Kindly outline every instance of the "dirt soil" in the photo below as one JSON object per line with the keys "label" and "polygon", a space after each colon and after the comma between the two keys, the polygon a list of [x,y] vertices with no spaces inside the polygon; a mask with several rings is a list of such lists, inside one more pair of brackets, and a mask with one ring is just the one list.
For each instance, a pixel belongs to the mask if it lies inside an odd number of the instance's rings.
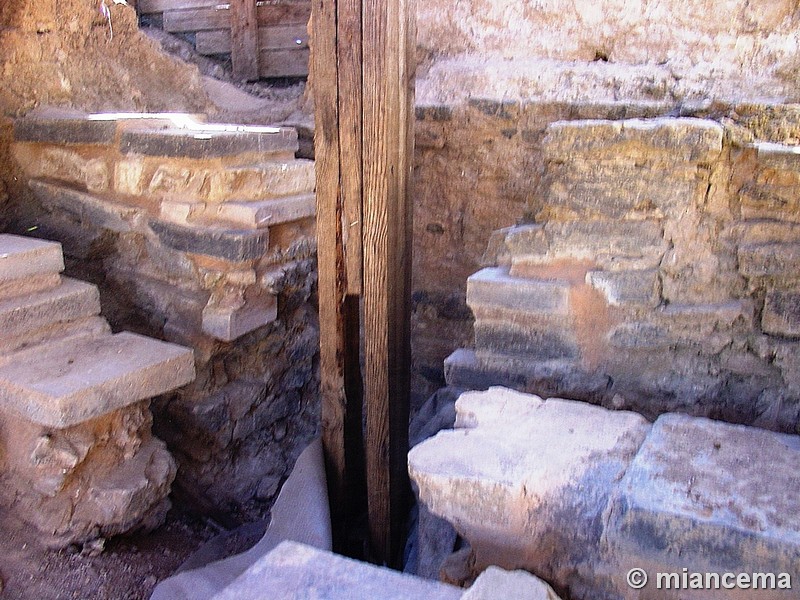
{"label": "dirt soil", "polygon": [[167,523],[152,533],[123,536],[85,548],[72,547],[64,550],[48,550],[42,536],[8,514],[0,514],[0,577],[3,589],[0,598],[18,600],[143,600],[149,597],[156,583],[170,575],[196,550],[220,531],[209,522],[176,509],[169,513]]}

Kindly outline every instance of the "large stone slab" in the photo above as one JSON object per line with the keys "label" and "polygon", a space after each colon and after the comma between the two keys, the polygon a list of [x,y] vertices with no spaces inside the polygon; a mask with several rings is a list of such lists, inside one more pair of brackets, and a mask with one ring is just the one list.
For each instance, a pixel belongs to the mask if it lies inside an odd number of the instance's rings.
{"label": "large stone slab", "polygon": [[194,129],[165,129],[129,130],[122,133],[120,144],[122,153],[172,157],[201,158],[219,157],[247,153],[294,153],[298,150],[297,131],[293,128],[229,126],[219,125],[198,125]]}
{"label": "large stone slab", "polygon": [[54,325],[97,315],[100,313],[99,293],[96,287],[90,284],[65,277],[61,285],[52,289],[33,294],[0,300],[0,338],[6,338],[50,327]]}
{"label": "large stone slab", "polygon": [[612,519],[608,536],[611,549],[623,566],[656,567],[661,571],[678,571],[687,566],[693,571],[748,573],[759,572],[788,573],[795,578],[800,571],[800,502],[793,490],[800,489],[800,437],[676,414],[660,416],[621,482],[611,506]]}
{"label": "large stone slab", "polygon": [[569,283],[561,280],[536,280],[510,276],[508,268],[503,267],[492,267],[482,269],[467,279],[467,302],[473,309],[479,306],[503,308],[521,312],[566,315],[569,311]]}
{"label": "large stone slab", "polygon": [[349,600],[356,598],[379,598],[387,600],[456,600],[461,597],[463,591],[456,587],[418,578],[387,569],[360,562],[295,542],[285,541],[257,562],[224,590],[214,596],[212,600],[298,600],[302,599]]}
{"label": "large stone slab", "polygon": [[190,349],[127,332],[111,336],[74,340],[35,347],[17,354],[15,360],[0,367],[0,408],[15,411],[30,421],[55,428],[71,426],[131,404],[169,391],[192,381],[195,375],[193,353]]}
{"label": "large stone slab", "polygon": [[0,239],[0,282],[22,279],[40,275],[57,274],[64,270],[64,265],[61,245],[57,242],[45,241],[27,237],[8,234],[1,234]]}
{"label": "large stone slab", "polygon": [[62,116],[44,116],[19,119],[14,124],[14,140],[21,142],[39,142],[57,145],[76,144],[110,144],[115,140],[117,125],[115,121],[105,121],[93,120],[79,116]]}
{"label": "large stone slab", "polygon": [[616,159],[622,156],[637,158],[659,158],[677,162],[685,161],[709,162],[718,158],[721,152],[724,132],[722,126],[713,121],[690,118],[659,118],[653,119],[558,121],[549,125],[543,144],[546,159],[556,161],[572,161],[577,158],[588,159]]}
{"label": "large stone slab", "polygon": [[34,179],[29,182],[29,186],[44,208],[68,214],[76,218],[80,223],[117,232],[127,232],[131,230],[137,217],[143,213],[142,209],[109,201],[87,193],[64,186],[55,184],[40,180]]}
{"label": "large stone slab", "polygon": [[762,319],[762,328],[765,332],[790,337],[800,337],[800,292],[796,291],[770,290],[766,296]]}
{"label": "large stone slab", "polygon": [[475,549],[477,567],[493,564],[507,568],[525,568],[548,580],[592,582],[591,568],[598,560],[603,514],[614,484],[623,473],[645,436],[649,425],[639,414],[615,412],[583,403],[557,399],[546,400],[500,388],[492,388],[485,392],[467,392],[457,400],[456,430],[442,432],[412,449],[409,455],[409,473],[419,489],[419,498],[432,512],[450,521]]}
{"label": "large stone slab", "polygon": [[240,262],[259,259],[267,252],[269,245],[269,237],[268,230],[243,230],[214,227],[196,227],[184,226],[158,220],[150,220],[150,226],[163,244],[174,249],[185,252],[212,256],[234,262]]}

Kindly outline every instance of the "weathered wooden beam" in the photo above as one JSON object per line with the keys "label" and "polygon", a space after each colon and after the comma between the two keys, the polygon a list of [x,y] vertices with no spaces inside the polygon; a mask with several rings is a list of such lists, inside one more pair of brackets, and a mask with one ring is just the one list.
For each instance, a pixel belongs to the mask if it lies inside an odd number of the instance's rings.
{"label": "weathered wooden beam", "polygon": [[322,434],[335,550],[341,552],[346,545],[344,530],[350,497],[349,492],[346,430],[348,403],[346,380],[349,372],[348,361],[352,356],[352,345],[348,344],[345,302],[347,288],[342,227],[344,209],[341,191],[341,164],[337,46],[337,0],[313,0],[312,7],[313,38],[311,60],[311,75],[315,97],[315,167],[316,171],[318,288],[320,331],[320,365]]}
{"label": "weathered wooden beam", "polygon": [[[302,50],[308,48],[308,41],[307,24],[294,24],[263,27],[258,28],[258,45],[260,50]],[[231,52],[231,36],[229,30],[215,30],[211,31],[200,31],[196,33],[195,44],[196,50],[202,54],[225,54]]]}
{"label": "weathered wooden beam", "polygon": [[235,79],[243,81],[251,81],[259,78],[258,26],[256,12],[256,0],[229,0],[231,15],[231,55],[233,75]]}
{"label": "weathered wooden beam", "polygon": [[371,548],[377,561],[399,567],[402,557],[403,528],[407,513],[409,493],[406,458],[408,449],[408,408],[410,384],[410,346],[411,204],[409,194],[413,146],[414,11],[411,0],[362,0],[363,38],[363,226],[363,295],[367,479]]}

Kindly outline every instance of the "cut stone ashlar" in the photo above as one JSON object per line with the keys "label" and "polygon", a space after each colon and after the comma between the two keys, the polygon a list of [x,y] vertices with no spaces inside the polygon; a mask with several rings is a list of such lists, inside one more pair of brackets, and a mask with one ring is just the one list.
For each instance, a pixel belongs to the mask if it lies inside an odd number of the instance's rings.
{"label": "cut stone ashlar", "polygon": [[0,367],[0,409],[15,411],[30,421],[55,428],[62,428],[80,423],[141,400],[153,397],[189,383],[195,377],[193,353],[190,349],[127,332],[110,336],[66,341],[32,348],[17,354],[14,361]]}
{"label": "cut stone ashlar", "polygon": [[34,276],[60,273],[64,268],[61,244],[57,242],[45,241],[27,237],[8,234],[2,234],[0,238],[0,283],[28,278]]}

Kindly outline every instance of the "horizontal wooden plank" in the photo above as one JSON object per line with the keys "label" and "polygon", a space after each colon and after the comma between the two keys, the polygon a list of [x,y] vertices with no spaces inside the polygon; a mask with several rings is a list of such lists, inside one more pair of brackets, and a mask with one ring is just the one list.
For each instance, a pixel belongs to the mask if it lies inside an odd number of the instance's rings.
{"label": "horizontal wooden plank", "polygon": [[[219,29],[230,29],[231,24],[229,4],[218,4],[212,7],[184,10],[165,11],[163,17],[163,28],[170,33],[204,31]],[[257,20],[260,27],[294,24],[306,25],[310,17],[311,5],[308,0],[300,1],[260,2],[257,7]]]}
{"label": "horizontal wooden plank", "polygon": [[265,78],[274,77],[284,77],[307,76],[310,54],[308,49],[299,49],[297,50],[261,50],[259,56],[259,72],[260,76]]}
{"label": "horizontal wooden plank", "polygon": [[226,0],[138,0],[137,7],[139,13],[144,14],[154,13],[175,10],[182,10],[202,8],[212,8],[220,4],[227,4]]}
{"label": "horizontal wooden plank", "polygon": [[[308,48],[308,35],[306,25],[289,25],[285,26],[260,27],[258,33],[259,50],[279,50],[302,49]],[[229,30],[198,31],[196,38],[196,49],[199,53],[208,55],[215,54],[225,54],[231,52],[231,36]]]}
{"label": "horizontal wooden plank", "polygon": [[219,29],[226,29],[230,30],[231,23],[230,14],[230,10],[226,4],[224,9],[204,8],[193,10],[182,10],[168,11],[163,13],[163,27],[165,31],[173,33],[190,32]]}

